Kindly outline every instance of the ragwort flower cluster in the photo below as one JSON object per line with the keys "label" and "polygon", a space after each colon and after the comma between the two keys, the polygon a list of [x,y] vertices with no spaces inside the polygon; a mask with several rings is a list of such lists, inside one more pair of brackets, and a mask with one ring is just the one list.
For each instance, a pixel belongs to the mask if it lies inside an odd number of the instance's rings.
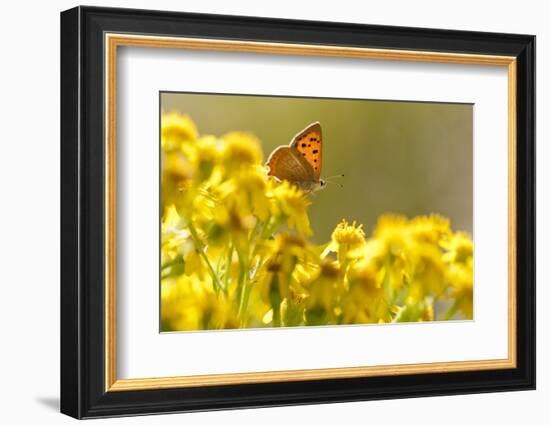
{"label": "ragwort flower cluster", "polygon": [[440,216],[418,217],[409,220],[403,216],[385,215],[380,218],[371,237],[366,237],[362,225],[344,220],[337,224],[328,243],[316,246],[308,239],[312,234],[308,216],[309,198],[295,185],[268,177],[259,141],[251,134],[235,132],[218,137],[199,134],[194,122],[187,116],[176,113],[162,114],[161,273],[161,326],[163,331],[403,322],[472,318],[473,287],[473,244],[470,236],[460,232],[453,233],[448,220]]}

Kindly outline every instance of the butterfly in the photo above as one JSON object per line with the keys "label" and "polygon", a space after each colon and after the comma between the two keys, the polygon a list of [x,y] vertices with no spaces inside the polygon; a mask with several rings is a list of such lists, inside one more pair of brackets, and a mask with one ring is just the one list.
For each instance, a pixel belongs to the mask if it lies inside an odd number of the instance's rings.
{"label": "butterfly", "polygon": [[325,187],[327,182],[320,178],[322,167],[322,132],[320,122],[314,122],[298,133],[294,136],[289,145],[283,145],[276,148],[269,157],[266,164],[269,169],[268,174],[280,180],[286,180],[298,186],[306,193],[313,193]]}

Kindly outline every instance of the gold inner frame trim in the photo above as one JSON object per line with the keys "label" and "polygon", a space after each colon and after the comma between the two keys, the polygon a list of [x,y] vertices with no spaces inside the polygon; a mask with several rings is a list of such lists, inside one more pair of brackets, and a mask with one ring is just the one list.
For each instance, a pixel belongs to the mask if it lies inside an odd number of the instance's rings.
{"label": "gold inner frame trim", "polygon": [[[502,56],[402,50],[365,48],[226,40],[170,37],[105,33],[105,51],[105,206],[105,391],[121,391],[257,383],[401,375],[421,373],[435,373],[516,368],[516,158],[516,58],[512,56]],[[117,49],[121,46],[258,53],[269,54],[338,57],[346,58],[460,64],[505,66],[508,73],[508,357],[504,359],[371,366],[223,374],[168,377],[164,378],[118,379],[116,369],[117,356],[116,293],[116,149]]]}

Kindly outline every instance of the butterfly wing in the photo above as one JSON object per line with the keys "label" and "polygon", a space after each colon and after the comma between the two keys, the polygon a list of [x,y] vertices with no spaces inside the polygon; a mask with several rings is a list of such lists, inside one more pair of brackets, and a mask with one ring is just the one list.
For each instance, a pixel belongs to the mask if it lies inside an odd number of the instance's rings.
{"label": "butterfly wing", "polygon": [[290,144],[290,148],[295,148],[300,154],[310,165],[313,170],[315,181],[319,181],[321,173],[322,163],[322,132],[320,122],[316,122],[309,125],[295,136]]}
{"label": "butterfly wing", "polygon": [[280,180],[286,180],[298,183],[314,181],[314,171],[311,166],[295,148],[288,146],[280,146],[271,153],[266,165],[269,167],[268,175],[276,177]]}

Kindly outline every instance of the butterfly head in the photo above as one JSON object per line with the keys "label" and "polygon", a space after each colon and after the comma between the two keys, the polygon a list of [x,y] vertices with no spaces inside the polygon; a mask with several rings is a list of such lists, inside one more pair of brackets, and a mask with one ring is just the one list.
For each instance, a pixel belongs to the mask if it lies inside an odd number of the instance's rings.
{"label": "butterfly head", "polygon": [[340,187],[341,188],[343,188],[343,185],[339,183],[335,182],[331,180],[330,179],[338,177],[343,177],[343,173],[342,175],[332,176],[325,179],[321,179],[321,177],[318,181],[310,182],[306,185],[302,184],[301,186],[304,191],[308,192],[313,193],[325,188],[328,184],[334,184]]}
{"label": "butterfly head", "polygon": [[325,188],[327,183],[325,180],[321,179],[317,180],[319,181],[298,181],[292,182],[295,184],[303,191],[308,194],[314,193],[320,190]]}

